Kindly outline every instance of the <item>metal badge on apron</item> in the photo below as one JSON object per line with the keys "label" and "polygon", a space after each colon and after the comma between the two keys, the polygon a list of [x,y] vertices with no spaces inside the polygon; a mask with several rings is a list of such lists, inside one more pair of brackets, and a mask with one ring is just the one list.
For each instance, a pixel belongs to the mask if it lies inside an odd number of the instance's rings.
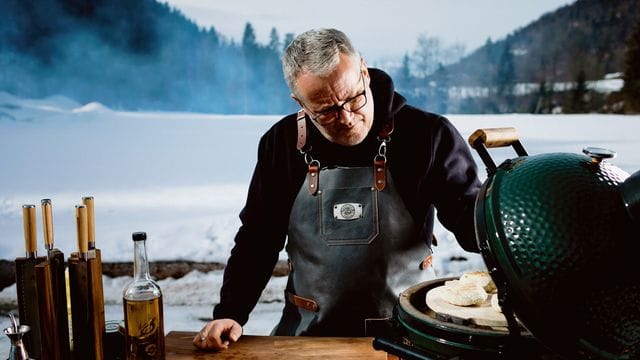
{"label": "metal badge on apron", "polygon": [[339,204],[334,205],[333,210],[335,220],[343,220],[347,221],[350,220],[354,220],[362,218],[362,204],[356,203],[345,203]]}

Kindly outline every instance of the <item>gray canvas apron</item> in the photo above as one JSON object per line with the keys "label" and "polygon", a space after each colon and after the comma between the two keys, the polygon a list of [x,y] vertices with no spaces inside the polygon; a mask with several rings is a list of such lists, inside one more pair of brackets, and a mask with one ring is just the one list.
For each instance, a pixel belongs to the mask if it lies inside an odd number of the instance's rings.
{"label": "gray canvas apron", "polygon": [[393,185],[393,180],[385,167],[386,185],[381,192],[374,186],[374,167],[321,169],[318,173],[317,192],[312,195],[308,190],[310,185],[308,177],[298,194],[291,211],[288,234],[287,250],[291,267],[287,285],[285,306],[281,320],[271,335],[348,336],[365,336],[365,319],[390,317],[397,298],[392,289],[394,279],[409,268],[416,268],[429,249],[423,241],[419,239],[417,227]]}

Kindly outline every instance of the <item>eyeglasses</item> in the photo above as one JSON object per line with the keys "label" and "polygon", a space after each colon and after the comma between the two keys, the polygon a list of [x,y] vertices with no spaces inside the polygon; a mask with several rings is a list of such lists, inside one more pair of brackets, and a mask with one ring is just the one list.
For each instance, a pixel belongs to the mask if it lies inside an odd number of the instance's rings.
{"label": "eyeglasses", "polygon": [[[341,104],[333,106],[325,110],[315,113],[308,111],[310,118],[322,126],[326,126],[334,122],[339,118],[341,110],[353,113],[363,108],[367,104],[366,90],[366,86],[362,92],[353,97],[346,100]],[[362,70],[361,73],[361,80],[364,86],[364,78]]]}

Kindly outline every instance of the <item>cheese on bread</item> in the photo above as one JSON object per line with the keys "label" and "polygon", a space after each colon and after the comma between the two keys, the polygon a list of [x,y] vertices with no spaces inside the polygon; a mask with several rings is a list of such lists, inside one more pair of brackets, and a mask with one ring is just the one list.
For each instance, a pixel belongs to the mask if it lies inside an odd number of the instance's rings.
{"label": "cheese on bread", "polygon": [[469,272],[462,274],[460,278],[460,282],[465,283],[476,283],[482,287],[487,293],[493,293],[497,290],[495,284],[488,273],[489,272],[483,271],[472,271],[474,272]]}
{"label": "cheese on bread", "polygon": [[454,305],[461,306],[469,306],[481,304],[487,300],[488,295],[482,287],[478,284],[473,282],[465,283],[458,281],[449,281],[444,287],[442,294],[444,300]]}

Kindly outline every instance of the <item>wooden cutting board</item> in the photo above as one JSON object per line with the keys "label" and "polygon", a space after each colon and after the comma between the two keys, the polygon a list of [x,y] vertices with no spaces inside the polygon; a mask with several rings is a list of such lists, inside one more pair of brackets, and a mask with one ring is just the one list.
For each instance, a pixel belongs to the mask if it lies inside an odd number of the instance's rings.
{"label": "wooden cutting board", "polygon": [[427,306],[436,313],[457,318],[466,321],[470,324],[493,327],[507,327],[507,322],[505,316],[501,313],[492,308],[490,301],[491,296],[498,296],[494,294],[489,296],[485,302],[481,304],[472,306],[460,306],[454,305],[443,299],[444,286],[439,286],[428,291],[426,297]]}
{"label": "wooden cutting board", "polygon": [[366,360],[381,360],[390,359],[384,351],[377,351],[372,347],[373,338],[365,337],[351,338],[295,336],[258,336],[244,335],[227,349],[217,352],[209,352],[196,349],[192,343],[196,332],[184,332],[172,331],[165,337],[166,360],[193,360],[250,359],[259,359],[316,360],[339,359]]}

